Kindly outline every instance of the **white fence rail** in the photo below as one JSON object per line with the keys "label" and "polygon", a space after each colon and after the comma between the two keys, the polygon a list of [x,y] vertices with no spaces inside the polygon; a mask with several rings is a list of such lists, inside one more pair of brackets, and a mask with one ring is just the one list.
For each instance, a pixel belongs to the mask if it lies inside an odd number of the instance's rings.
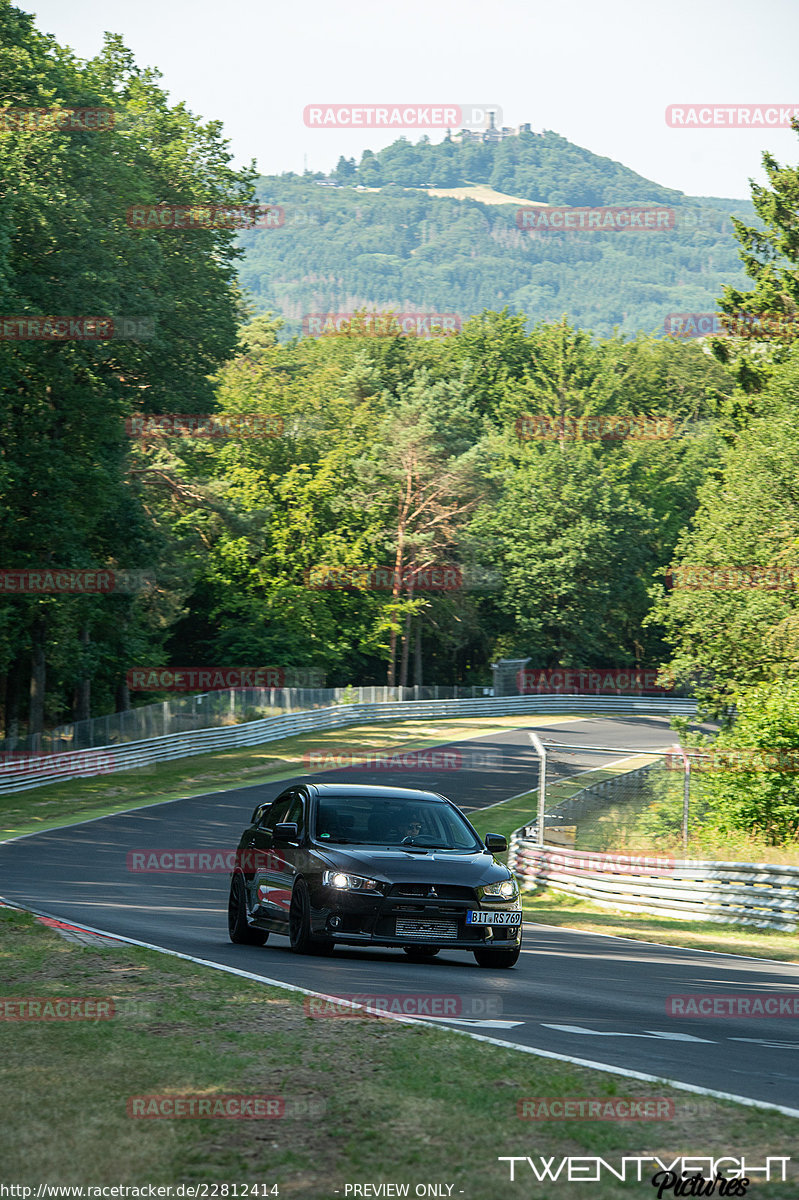
{"label": "white fence rail", "polygon": [[679,860],[651,855],[618,855],[540,846],[517,831],[511,836],[508,863],[527,890],[543,884],[559,891],[584,898],[600,906],[684,919],[760,926],[793,931],[799,921],[799,867],[772,864]]}
{"label": "white fence rail", "polygon": [[655,699],[618,697],[522,696],[513,697],[345,704],[296,712],[236,725],[196,730],[62,754],[9,756],[0,761],[0,795],[17,792],[60,781],[122,771],[209,752],[257,745],[301,733],[356,724],[402,719],[444,719],[462,717],[487,717],[520,714],[568,714],[578,712],[589,714],[694,715],[697,703],[689,699]]}

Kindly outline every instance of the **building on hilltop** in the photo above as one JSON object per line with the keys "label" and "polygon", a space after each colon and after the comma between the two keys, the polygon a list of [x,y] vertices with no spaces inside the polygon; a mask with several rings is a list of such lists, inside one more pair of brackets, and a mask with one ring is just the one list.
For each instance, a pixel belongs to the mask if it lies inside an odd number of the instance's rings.
{"label": "building on hilltop", "polygon": [[516,128],[507,126],[497,127],[495,123],[495,113],[492,109],[488,111],[488,124],[484,130],[472,130],[463,128],[453,135],[449,129],[447,133],[447,139],[457,144],[478,143],[493,143],[501,141],[508,137],[520,135],[524,133],[539,137],[543,137],[543,133],[534,133],[531,128],[531,123],[522,123]]}

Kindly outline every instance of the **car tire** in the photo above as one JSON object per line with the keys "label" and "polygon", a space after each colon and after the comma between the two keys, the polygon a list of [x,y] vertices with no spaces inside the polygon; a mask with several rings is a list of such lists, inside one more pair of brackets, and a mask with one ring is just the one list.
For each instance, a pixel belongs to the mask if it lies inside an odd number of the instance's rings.
{"label": "car tire", "polygon": [[479,966],[487,968],[512,968],[518,960],[521,948],[517,947],[512,950],[495,950],[482,947],[474,951],[475,958]]}
{"label": "car tire", "polygon": [[404,951],[411,961],[423,961],[435,957],[439,952],[441,947],[435,946],[419,945],[403,946]]}
{"label": "car tire", "polygon": [[333,952],[334,942],[330,939],[322,939],[314,937],[311,932],[310,911],[310,897],[306,883],[298,879],[293,888],[289,912],[289,935],[291,951],[298,954],[307,954],[328,955]]}
{"label": "car tire", "polygon": [[250,927],[247,922],[246,901],[244,887],[241,875],[236,875],[231,882],[228,907],[228,926],[230,939],[232,943],[264,946],[268,939],[268,932]]}

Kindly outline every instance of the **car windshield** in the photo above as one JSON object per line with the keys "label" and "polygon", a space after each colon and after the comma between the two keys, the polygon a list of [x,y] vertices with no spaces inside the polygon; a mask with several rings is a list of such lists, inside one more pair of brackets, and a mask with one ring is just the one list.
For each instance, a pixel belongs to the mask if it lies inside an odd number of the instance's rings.
{"label": "car windshield", "polygon": [[316,818],[316,838],[321,842],[395,847],[404,846],[422,849],[441,849],[473,852],[481,848],[481,844],[462,817],[449,805],[443,802],[373,796],[319,797]]}

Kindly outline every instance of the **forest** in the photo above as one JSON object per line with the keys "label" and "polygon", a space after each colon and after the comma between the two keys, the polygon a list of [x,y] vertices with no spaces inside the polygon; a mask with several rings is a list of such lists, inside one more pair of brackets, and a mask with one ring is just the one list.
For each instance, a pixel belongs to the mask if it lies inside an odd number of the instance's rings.
{"label": "forest", "polygon": [[[763,158],[769,184],[752,189],[752,222],[735,218],[730,236],[702,229],[656,252],[653,233],[562,235],[517,254],[481,205],[444,200],[441,220],[431,218],[433,198],[319,187],[315,180],[285,183],[357,221],[357,205],[384,205],[385,220],[320,227],[291,254],[279,230],[135,228],[125,218],[130,206],[271,204],[254,170],[235,170],[218,122],[200,123],[111,35],[98,58],[82,62],[35,29],[32,18],[1,0],[3,106],[112,109],[113,127],[64,131],[19,122],[0,129],[0,283],[3,312],[21,318],[90,315],[116,325],[122,336],[50,332],[0,340],[2,555],[0,611],[0,696],[5,738],[152,700],[158,693],[129,693],[132,668],[241,666],[316,671],[331,685],[382,683],[487,683],[496,657],[528,658],[535,667],[660,669],[696,694],[709,714],[739,713],[738,736],[797,739],[799,622],[795,576],[799,551],[799,353],[797,349],[799,168]],[[684,201],[555,137],[492,146],[390,149],[354,167],[350,179],[398,188],[483,179],[514,194],[563,204]],[[729,331],[695,340],[596,327],[591,312],[624,326],[613,306],[630,282],[634,255],[643,313],[702,304],[730,320]],[[299,336],[252,282],[256,274],[302,310],[308,272],[317,274],[314,309],[346,302],[354,315],[340,329],[317,337]],[[412,301],[445,313],[467,309],[460,327],[430,338],[374,327],[368,315],[378,307],[408,311]],[[10,580],[46,571],[121,573],[129,584],[109,591],[22,591]],[[542,317],[536,298],[577,266],[583,299],[571,308],[555,287]],[[737,570],[738,587],[675,586],[695,569]],[[284,279],[247,241],[282,247]],[[346,258],[355,274],[329,291],[322,277]],[[733,324],[742,309],[776,318],[745,332]],[[511,280],[485,243],[507,248],[519,273]],[[407,294],[397,280],[417,271],[419,290]],[[701,265],[714,261],[714,300]],[[382,294],[369,289],[375,271],[386,281]],[[557,162],[572,164],[556,189]]]}
{"label": "forest", "polygon": [[[751,201],[690,197],[643,179],[621,164],[592,154],[553,133],[523,134],[490,144],[398,140],[377,155],[365,150],[359,165],[342,158],[329,179],[313,173],[258,178],[257,198],[274,216],[241,233],[240,244],[245,250],[239,276],[259,312],[271,311],[285,318],[284,336],[304,332],[303,318],[309,313],[350,312],[363,306],[407,312],[458,313],[461,319],[505,308],[526,314],[528,329],[540,321],[557,321],[566,313],[573,324],[602,337],[648,333],[662,336],[675,313],[712,313],[724,286],[743,287],[746,279],[738,254],[732,215],[760,226]],[[562,208],[629,206],[632,211],[666,211],[670,221],[653,228],[546,228],[531,219],[536,210],[518,202]],[[465,190],[464,198],[430,195],[428,189]],[[482,188],[493,188],[492,203],[481,202]]]}

